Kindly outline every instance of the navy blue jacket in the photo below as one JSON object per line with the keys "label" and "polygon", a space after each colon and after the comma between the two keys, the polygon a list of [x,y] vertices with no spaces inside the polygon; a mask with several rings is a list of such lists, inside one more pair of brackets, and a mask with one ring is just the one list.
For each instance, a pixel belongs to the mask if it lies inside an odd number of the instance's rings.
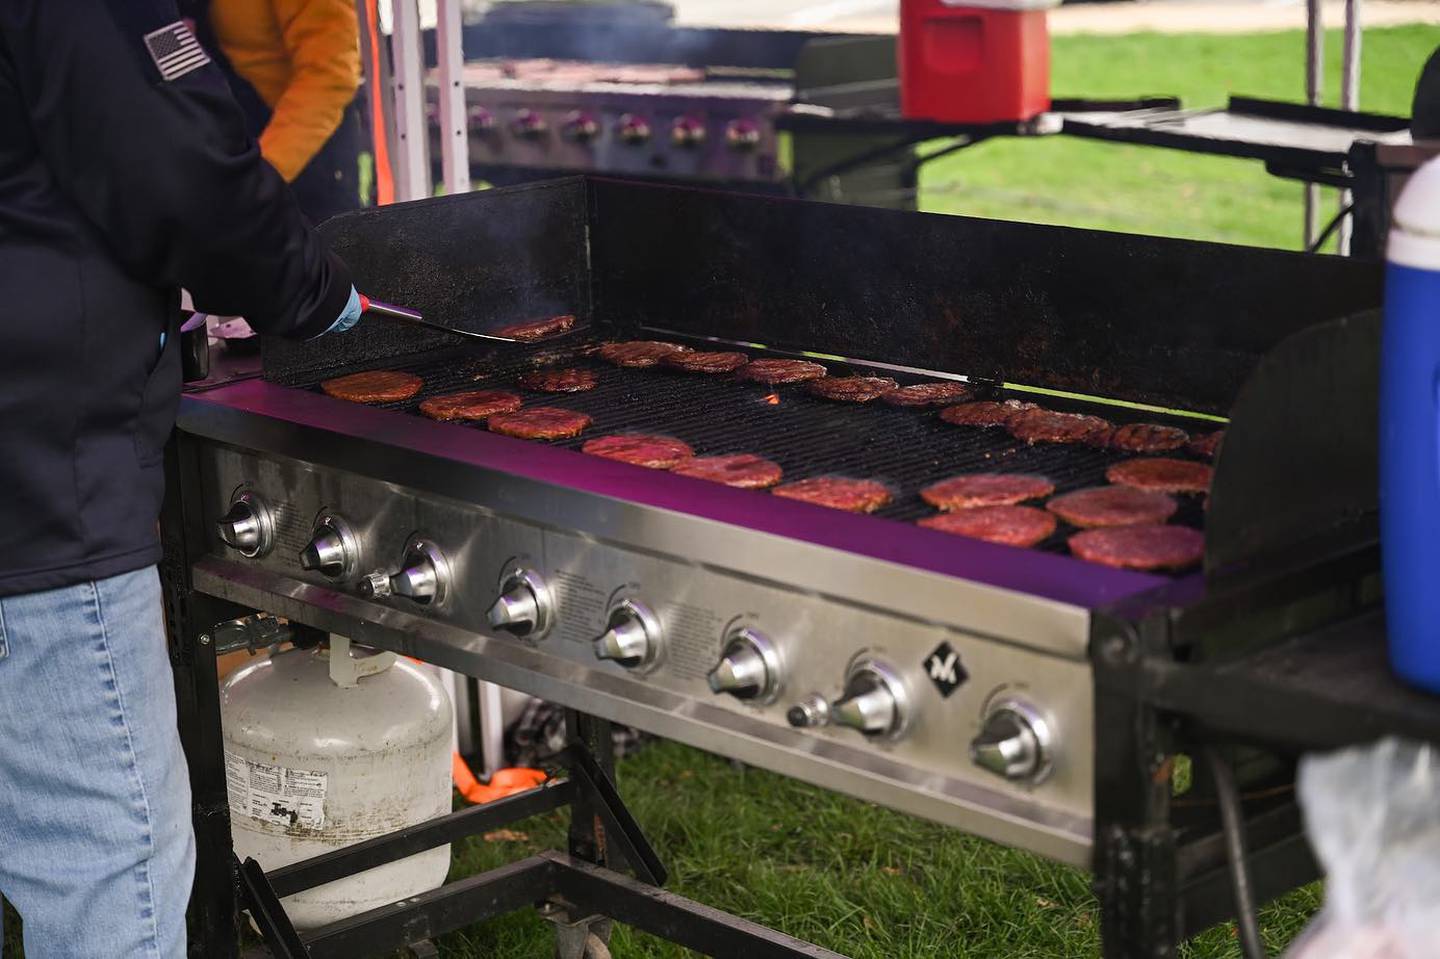
{"label": "navy blue jacket", "polygon": [[0,3],[0,596],[49,589],[138,569],[159,559],[156,523],[162,492],[162,449],[173,426],[180,386],[177,289],[189,289],[200,311],[247,317],[262,332],[306,337],[321,334],[341,314],[352,286],[344,265],[329,255],[307,225],[280,177],[262,160],[219,70],[192,52],[173,0],[5,0]]}

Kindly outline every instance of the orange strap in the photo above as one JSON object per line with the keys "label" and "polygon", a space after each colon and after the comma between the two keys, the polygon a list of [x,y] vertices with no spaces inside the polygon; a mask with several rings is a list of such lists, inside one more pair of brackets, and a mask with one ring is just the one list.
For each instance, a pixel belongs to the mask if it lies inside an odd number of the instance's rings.
{"label": "orange strap", "polygon": [[367,32],[369,61],[367,97],[370,111],[370,121],[376,204],[386,205],[395,202],[395,192],[388,145],[388,134],[381,97],[381,38],[378,23],[377,0],[365,0],[365,28]]}
{"label": "orange strap", "polygon": [[452,758],[452,773],[455,787],[467,801],[476,804],[486,803],[535,788],[543,784],[549,778],[542,770],[523,768],[508,768],[497,770],[492,776],[489,784],[481,783],[457,751]]}

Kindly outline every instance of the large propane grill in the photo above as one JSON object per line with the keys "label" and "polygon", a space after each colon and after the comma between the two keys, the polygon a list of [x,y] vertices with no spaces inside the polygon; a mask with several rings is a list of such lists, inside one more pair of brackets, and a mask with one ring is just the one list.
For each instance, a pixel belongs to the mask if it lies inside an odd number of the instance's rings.
{"label": "large propane grill", "polygon": [[[428,397],[469,389],[510,389],[521,394],[527,407],[554,406],[588,413],[594,421],[579,437],[551,443],[578,451],[587,439],[622,433],[662,434],[686,441],[701,455],[754,453],[776,461],[785,471],[785,481],[832,475],[881,481],[891,488],[894,500],[874,515],[909,522],[936,512],[918,496],[924,486],[958,474],[988,471],[1031,473],[1049,478],[1059,493],[1106,483],[1105,468],[1134,454],[1069,444],[1025,445],[1003,430],[953,426],[940,420],[937,409],[894,407],[879,401],[862,404],[840,403],[810,396],[802,384],[774,387],[740,380],[732,375],[708,375],[665,370],[620,368],[589,358],[583,345],[567,355],[552,349],[543,352],[543,366],[592,368],[599,376],[597,388],[579,393],[539,393],[518,388],[516,377],[538,365],[528,357],[496,361],[480,357],[456,356],[406,368],[425,380],[422,392],[415,399],[383,406],[419,415],[418,404]],[[1204,516],[1197,496],[1181,496],[1174,522],[1200,527]],[[1118,422],[1158,421],[1154,415],[1135,416],[1123,408],[1098,405],[1085,410]],[[1062,552],[1073,529],[1063,524],[1040,548]],[[1042,395],[1006,393],[1051,408],[1075,408]],[[1181,425],[1201,432],[1221,425],[1203,420]],[[832,375],[868,372],[829,362]],[[484,425],[451,424],[455,429],[485,429]],[[982,398],[1002,398],[998,392],[981,390]]]}

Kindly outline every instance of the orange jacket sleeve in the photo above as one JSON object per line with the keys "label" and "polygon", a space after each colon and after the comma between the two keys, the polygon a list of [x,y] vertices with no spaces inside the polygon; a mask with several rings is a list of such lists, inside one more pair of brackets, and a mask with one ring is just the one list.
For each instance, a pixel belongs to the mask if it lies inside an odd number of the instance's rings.
{"label": "orange jacket sleeve", "polygon": [[274,106],[272,118],[260,137],[261,153],[288,182],[294,179],[337,129],[345,109],[354,98],[361,80],[357,13],[353,0],[272,0],[291,65],[290,81]]}

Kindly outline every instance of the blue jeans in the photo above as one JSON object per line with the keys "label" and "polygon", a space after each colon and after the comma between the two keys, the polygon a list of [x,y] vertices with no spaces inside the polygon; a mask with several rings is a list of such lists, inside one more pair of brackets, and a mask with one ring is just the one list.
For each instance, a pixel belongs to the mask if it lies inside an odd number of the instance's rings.
{"label": "blue jeans", "polygon": [[0,599],[0,890],[22,916],[27,959],[182,959],[185,953],[185,914],[195,865],[188,776],[178,736],[172,675],[167,653],[157,572],[150,568],[76,586]]}

